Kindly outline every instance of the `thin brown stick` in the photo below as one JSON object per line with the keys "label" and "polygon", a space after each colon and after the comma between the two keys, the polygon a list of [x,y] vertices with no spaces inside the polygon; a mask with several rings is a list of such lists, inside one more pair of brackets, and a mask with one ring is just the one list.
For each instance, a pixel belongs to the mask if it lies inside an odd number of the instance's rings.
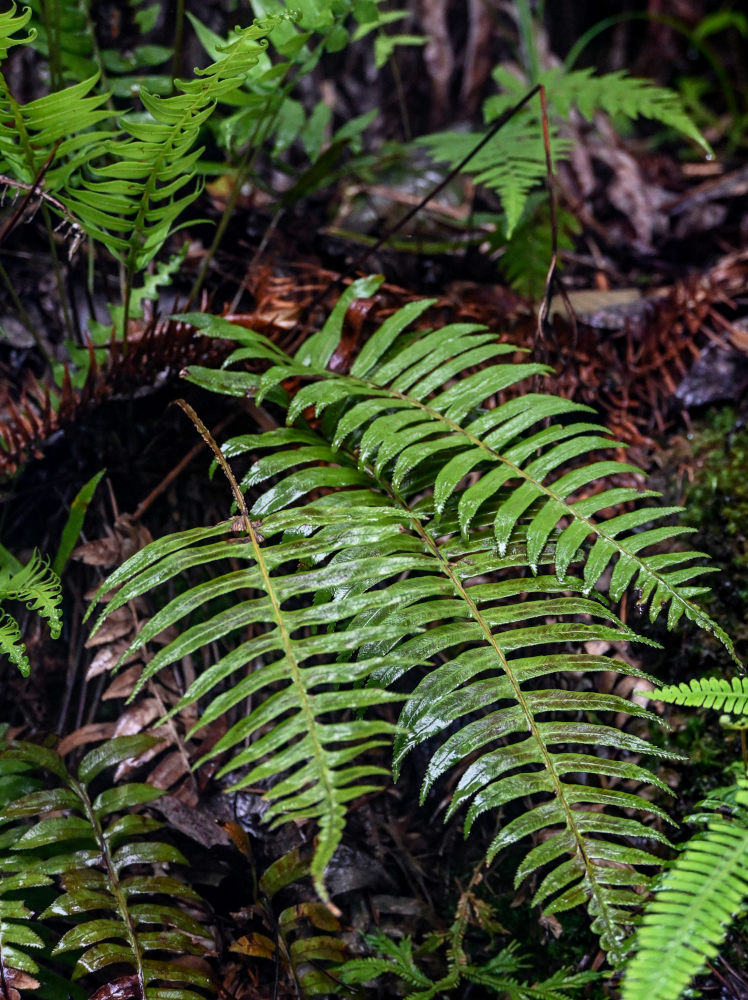
{"label": "thin brown stick", "polygon": [[0,245],[18,224],[29,203],[36,197],[43,195],[41,188],[44,177],[51,166],[61,140],[58,140],[30,186],[14,181],[8,182],[13,186],[21,188],[27,188],[27,193],[16,210],[0,229]]}
{"label": "thin brown stick", "polygon": [[551,258],[547,273],[543,298],[538,313],[536,332],[536,347],[543,343],[546,331],[550,329],[548,322],[549,310],[555,287],[560,295],[572,326],[573,342],[576,346],[577,336],[576,317],[564,287],[557,274],[558,246],[558,231],[556,197],[553,181],[553,168],[550,144],[546,91],[544,85],[538,85],[541,107],[542,132],[546,165],[546,184],[548,191],[551,232]]}
{"label": "thin brown stick", "polygon": [[[186,467],[203,449],[204,445],[199,441],[193,447],[170,471],[141,502],[130,517],[131,523],[139,520],[150,506],[169,486],[181,473]],[[235,415],[231,415],[219,423],[212,431],[212,436],[216,435],[235,419]]]}
{"label": "thin brown stick", "polygon": [[[373,245],[364,249],[344,271],[327,285],[316,297],[309,306],[309,312],[313,311],[326,297],[332,289],[341,284],[358,272],[369,257],[378,251],[394,235],[413,218],[435,197],[440,193],[495,136],[507,123],[517,113],[539,92],[545,93],[541,85],[536,85],[518,102],[499,116],[488,131],[465,157],[436,185],[406,213],[380,236]],[[290,334],[296,330],[300,322],[298,319]]]}

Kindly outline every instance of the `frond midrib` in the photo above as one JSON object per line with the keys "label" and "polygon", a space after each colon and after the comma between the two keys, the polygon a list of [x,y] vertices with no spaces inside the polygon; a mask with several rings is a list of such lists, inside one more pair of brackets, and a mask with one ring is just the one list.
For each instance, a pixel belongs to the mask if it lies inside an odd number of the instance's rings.
{"label": "frond midrib", "polygon": [[[447,560],[441,554],[436,543],[417,517],[412,517],[411,522],[415,530],[440,565],[483,633],[487,642],[493,649],[512,687],[516,701],[526,720],[529,730],[538,746],[545,769],[552,782],[556,798],[561,806],[578,853],[582,860],[589,885],[607,929],[608,940],[613,941],[620,935],[615,920],[611,917],[605,893],[598,886],[595,867],[586,849],[584,838],[576,823],[574,811],[566,800],[564,786],[554,768],[552,756],[538,729],[534,714],[528,704],[521,686],[511,668],[510,663],[484,617],[461,580],[456,576]],[[390,484],[391,495],[402,508],[412,515],[407,505]]]}

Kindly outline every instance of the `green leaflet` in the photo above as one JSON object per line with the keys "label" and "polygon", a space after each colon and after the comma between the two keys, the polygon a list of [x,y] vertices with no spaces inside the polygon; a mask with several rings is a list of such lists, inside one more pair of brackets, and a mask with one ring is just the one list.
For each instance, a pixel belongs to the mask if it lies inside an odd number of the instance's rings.
{"label": "green leaflet", "polygon": [[35,36],[35,31],[31,28],[23,38],[13,38],[17,33],[25,29],[31,18],[31,9],[25,6],[21,13],[17,14],[18,7],[16,3],[12,3],[9,10],[0,13],[0,60],[5,59],[8,51],[12,46],[19,44],[27,44],[33,41]]}
{"label": "green leaflet", "polygon": [[139,839],[159,829],[160,824],[147,815],[126,812],[118,817],[111,815],[157,798],[162,792],[147,785],[134,784],[104,789],[93,801],[87,787],[108,768],[150,749],[158,740],[143,734],[114,738],[85,754],[73,776],[60,756],[47,746],[14,741],[0,754],[0,776],[13,767],[52,772],[61,783],[54,787],[28,792],[5,806],[2,816],[4,853],[0,860],[0,956],[5,966],[34,973],[38,967],[19,947],[42,947],[42,940],[20,921],[31,915],[22,902],[7,902],[6,894],[59,881],[59,892],[37,919],[64,919],[73,925],[56,941],[53,954],[69,951],[79,952],[72,979],[123,962],[137,978],[143,996],[157,996],[167,982],[172,1000],[199,1000],[199,995],[186,986],[212,989],[210,982],[202,973],[173,962],[167,955],[204,954],[204,932],[193,918],[166,898],[195,898],[193,891],[168,876],[130,875],[130,867],[186,862],[178,850],[163,842]]}
{"label": "green leaflet", "polygon": [[748,713],[748,677],[733,677],[731,681],[720,678],[702,678],[663,687],[647,692],[647,697],[654,701],[658,700],[673,704],[692,707],[709,708],[740,715]]}

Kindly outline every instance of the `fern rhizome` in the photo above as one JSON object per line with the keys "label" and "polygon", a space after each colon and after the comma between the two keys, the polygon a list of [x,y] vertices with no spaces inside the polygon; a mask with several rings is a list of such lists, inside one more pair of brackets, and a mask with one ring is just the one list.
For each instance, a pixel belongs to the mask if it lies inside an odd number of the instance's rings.
{"label": "fern rhizome", "polygon": [[[166,603],[131,644],[129,653],[171,628],[177,634],[151,658],[139,684],[181,657],[220,643],[229,646],[197,679],[174,710],[201,701],[200,726],[227,714],[233,725],[210,752],[237,789],[266,780],[267,819],[277,823],[314,817],[319,829],[312,872],[317,890],[326,899],[324,872],[343,831],[347,802],[385,780],[385,770],[371,753],[393,738],[395,780],[407,755],[421,745],[427,753],[422,799],[444,775],[458,771],[447,816],[465,808],[465,832],[488,809],[506,817],[485,856],[488,863],[511,844],[529,843],[514,880],[535,877],[533,901],[551,915],[584,904],[613,963],[621,962],[639,892],[661,863],[651,847],[666,843],[664,810],[621,786],[667,786],[637,761],[664,755],[655,746],[608,721],[618,712],[657,723],[659,718],[630,700],[565,683],[566,676],[613,671],[644,677],[636,668],[595,650],[645,640],[618,618],[611,607],[631,584],[652,620],[664,613],[671,628],[684,616],[732,644],[693,600],[706,589],[695,581],[706,571],[694,550],[663,551],[663,544],[685,533],[669,521],[677,509],[642,506],[656,494],[613,482],[638,471],[607,456],[615,442],[574,402],[533,392],[516,395],[516,384],[545,372],[483,327],[463,323],[434,330],[412,329],[430,302],[414,302],[392,315],[370,338],[346,375],[326,369],[340,338],[345,311],[355,296],[372,295],[380,279],[354,282],[322,328],[291,357],[262,336],[204,314],[187,317],[201,332],[238,343],[222,372],[191,367],[186,377],[213,392],[252,397],[285,417],[285,427],[235,437],[224,444],[220,463],[258,455],[235,487],[238,518],[158,539],[129,560],[101,587],[108,596],[96,626],[129,600],[177,579],[189,568],[212,568],[210,576]],[[384,705],[403,702],[395,726]],[[236,712],[251,697],[252,711]]]}

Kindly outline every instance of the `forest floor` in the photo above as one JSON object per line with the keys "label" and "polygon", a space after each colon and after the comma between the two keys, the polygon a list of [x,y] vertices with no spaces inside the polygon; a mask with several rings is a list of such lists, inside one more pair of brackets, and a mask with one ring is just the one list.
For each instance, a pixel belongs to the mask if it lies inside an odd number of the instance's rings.
{"label": "forest floor", "polygon": [[[341,365],[356,352],[377,321],[417,295],[435,297],[434,322],[480,321],[554,368],[549,389],[590,405],[670,502],[685,504],[700,547],[717,560],[710,611],[729,631],[746,660],[748,571],[748,173],[743,150],[708,161],[682,161],[670,150],[655,152],[642,141],[580,130],[575,156],[557,172],[557,197],[579,222],[573,248],[561,254],[561,275],[574,315],[554,296],[549,323],[537,330],[537,300],[503,284],[484,244],[432,253],[428,243],[449,241],[431,204],[403,239],[360,260],[363,248],[412,205],[417,159],[380,183],[337,184],[275,216],[255,191],[240,199],[197,306],[266,333],[286,348],[314,332],[341,292],[341,276],[358,260],[357,273],[383,272],[387,280],[378,296],[348,318],[338,360]],[[180,309],[207,251],[212,229],[198,221],[178,235],[188,248],[181,270],[150,323],[134,324],[126,350],[117,349],[81,388],[69,388],[58,415],[34,419],[22,410],[43,374],[42,352],[58,357],[62,325],[42,227],[33,221],[17,228],[1,252],[16,294],[40,316],[47,342],[33,343],[7,304],[2,307],[0,433],[16,447],[0,454],[2,543],[20,558],[35,547],[54,553],[72,499],[84,481],[107,470],[90,505],[79,545],[65,576],[66,622],[80,623],[91,595],[108,571],[149,540],[184,526],[223,519],[231,500],[224,482],[206,480],[207,453],[173,400],[193,402],[217,438],[247,416],[246,406],[208,399],[178,378],[185,365],[219,359],[218,348],[158,318]],[[259,796],[251,791],[224,797],[209,768],[188,770],[218,731],[206,733],[202,746],[168,748],[150,762],[144,777],[170,792],[158,807],[193,869],[192,882],[213,907],[222,954],[222,995],[242,999],[297,995],[287,978],[277,987],[275,961],[248,962],[263,934],[273,935],[272,915],[254,904],[253,878],[277,858],[304,848],[304,828],[269,832],[261,825]],[[348,945],[355,949],[355,931],[404,927],[417,937],[439,930],[494,831],[487,820],[463,847],[460,823],[440,824],[444,801],[417,807],[418,768],[407,767],[396,787],[357,806],[329,874],[330,891],[344,911]],[[71,625],[56,643],[28,617],[24,622],[32,669],[28,680],[3,666],[3,717],[15,734],[57,733],[66,752],[116,734],[141,732],[176,698],[167,681],[126,705],[133,681],[126,670],[112,679],[106,670],[134,627],[126,618],[110,623],[91,643],[85,626]],[[671,746],[688,750],[693,764],[678,778],[681,809],[685,814],[739,754],[739,736],[721,732],[715,722],[671,712]],[[522,930],[527,946],[559,966],[571,960],[566,941],[573,940],[577,965],[584,931],[571,919],[550,918],[528,932],[515,894],[493,874],[496,932]],[[665,648],[646,668],[667,683],[730,667],[710,638],[652,629]],[[704,997],[748,996],[748,925],[737,924],[716,973],[704,981]],[[92,308],[83,291],[86,262],[83,252],[68,274],[83,323]],[[225,203],[219,183],[208,186],[195,217],[216,220]],[[468,185],[458,188],[447,209],[467,218],[483,197]],[[603,959],[590,936],[582,962],[594,969]],[[251,836],[250,857],[237,827]]]}

